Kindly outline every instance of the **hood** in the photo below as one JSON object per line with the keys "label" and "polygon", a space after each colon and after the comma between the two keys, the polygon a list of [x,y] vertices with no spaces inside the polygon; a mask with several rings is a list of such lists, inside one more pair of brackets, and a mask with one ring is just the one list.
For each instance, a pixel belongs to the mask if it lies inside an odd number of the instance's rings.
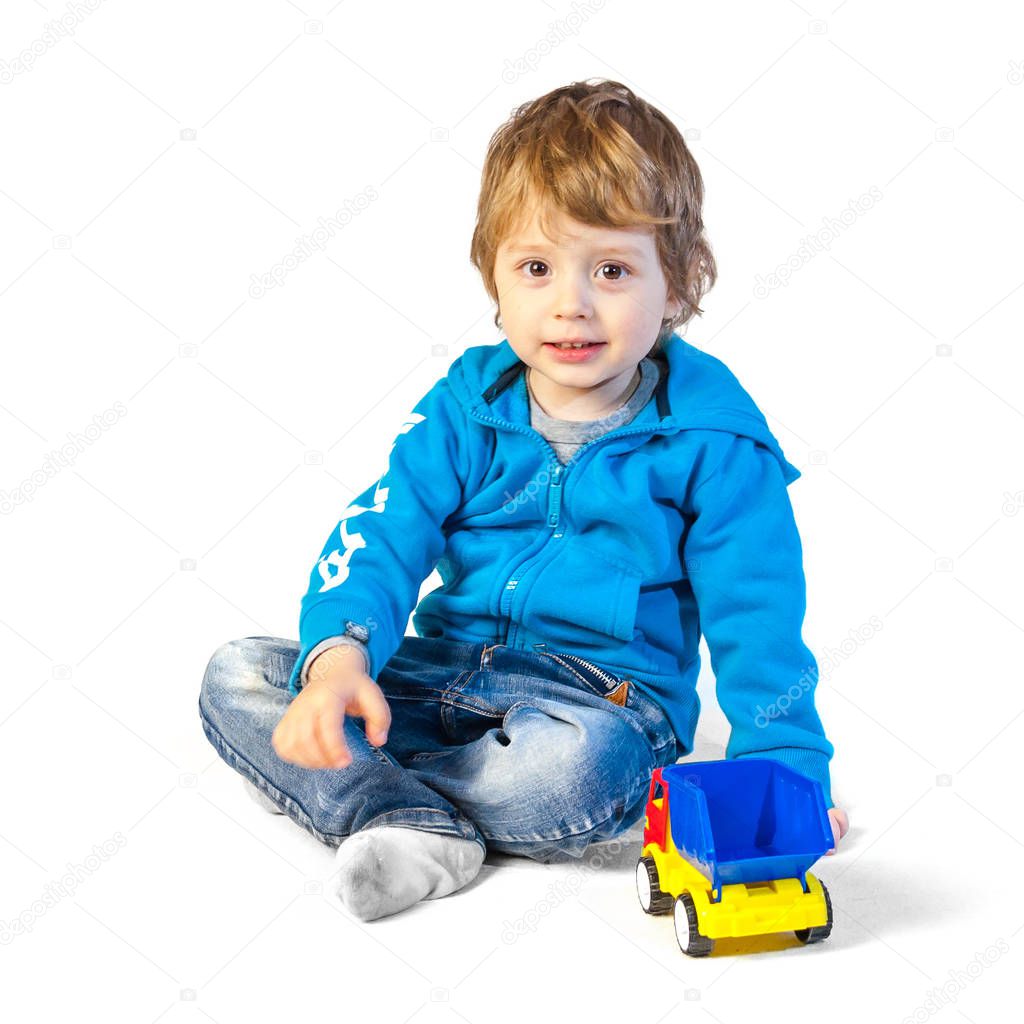
{"label": "hood", "polygon": [[[802,473],[786,459],[777,441],[771,433],[764,416],[734,375],[722,361],[690,344],[674,332],[665,343],[662,353],[655,358],[669,369],[656,390],[659,419],[652,429],[662,434],[687,429],[720,430],[748,437],[766,446],[777,457],[787,485],[799,478]],[[526,367],[504,338],[500,343],[470,347],[452,363],[447,378],[453,393],[469,413],[494,418],[495,411],[491,404],[500,392],[516,380]]]}

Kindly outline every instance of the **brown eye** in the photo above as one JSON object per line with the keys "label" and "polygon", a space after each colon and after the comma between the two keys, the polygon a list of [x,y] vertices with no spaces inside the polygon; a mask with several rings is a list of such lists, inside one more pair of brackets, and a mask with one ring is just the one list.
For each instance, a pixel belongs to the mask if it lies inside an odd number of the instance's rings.
{"label": "brown eye", "polygon": [[615,264],[607,264],[602,267],[602,271],[611,270],[619,271],[620,275],[609,277],[605,275],[605,280],[612,281],[617,281],[622,280],[621,272],[625,270],[621,265]]}
{"label": "brown eye", "polygon": [[542,261],[538,260],[534,260],[528,263],[527,267],[532,277],[533,276],[532,272],[534,268],[539,267],[546,268],[546,264]]}

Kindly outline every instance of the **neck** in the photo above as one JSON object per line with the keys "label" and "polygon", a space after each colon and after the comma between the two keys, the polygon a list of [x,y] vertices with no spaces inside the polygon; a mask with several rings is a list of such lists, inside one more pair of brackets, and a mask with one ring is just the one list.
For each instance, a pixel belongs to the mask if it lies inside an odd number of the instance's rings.
{"label": "neck", "polygon": [[603,418],[619,408],[628,401],[638,386],[641,378],[641,372],[638,365],[630,376],[626,373],[594,388],[575,388],[563,386],[541,375],[533,376],[531,367],[527,367],[526,380],[529,392],[545,414],[552,417],[580,422]]}

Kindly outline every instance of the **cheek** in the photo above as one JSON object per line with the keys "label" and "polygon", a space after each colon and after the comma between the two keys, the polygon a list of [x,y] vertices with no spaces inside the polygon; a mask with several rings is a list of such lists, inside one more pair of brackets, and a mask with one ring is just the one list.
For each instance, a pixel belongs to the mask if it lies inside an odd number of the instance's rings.
{"label": "cheek", "polygon": [[505,292],[499,292],[502,308],[508,315],[523,317],[536,313],[542,306],[542,301],[537,293],[525,287],[510,287]]}
{"label": "cheek", "polygon": [[633,311],[634,321],[646,329],[652,324],[660,326],[668,297],[664,288],[653,287],[643,290],[636,298]]}
{"label": "cheek", "polygon": [[615,321],[621,331],[627,332],[633,330],[641,333],[647,333],[652,323],[659,324],[661,320],[660,311],[663,306],[657,305],[657,296],[644,292],[611,296],[602,302],[598,301],[598,306],[604,316]]}

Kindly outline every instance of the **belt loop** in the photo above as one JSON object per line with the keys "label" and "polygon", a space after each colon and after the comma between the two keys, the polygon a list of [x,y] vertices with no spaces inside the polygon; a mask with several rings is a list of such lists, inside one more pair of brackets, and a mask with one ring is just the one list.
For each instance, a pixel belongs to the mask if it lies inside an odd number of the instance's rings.
{"label": "belt loop", "polygon": [[493,652],[496,647],[503,646],[498,642],[490,645],[485,644],[481,654],[480,669],[485,669],[490,667]]}

